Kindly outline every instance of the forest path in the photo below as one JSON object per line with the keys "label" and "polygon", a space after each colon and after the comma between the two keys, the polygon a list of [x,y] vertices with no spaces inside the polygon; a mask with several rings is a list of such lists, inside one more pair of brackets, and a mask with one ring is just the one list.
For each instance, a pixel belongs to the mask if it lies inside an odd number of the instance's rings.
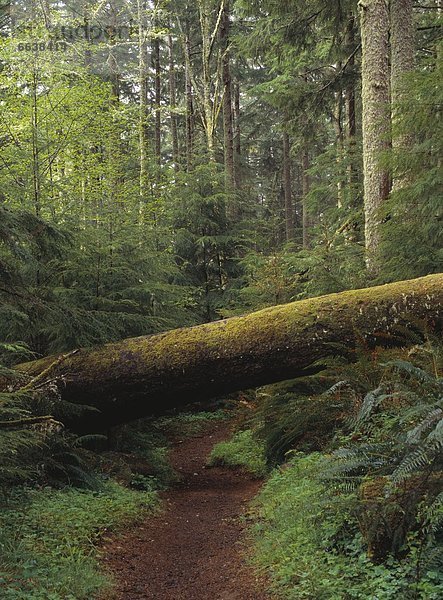
{"label": "forest path", "polygon": [[222,467],[205,468],[207,456],[215,444],[229,437],[230,427],[226,422],[211,422],[203,432],[190,438],[174,439],[170,457],[173,466],[183,479],[180,483],[163,494],[165,509],[161,514],[135,526],[122,535],[106,541],[104,549],[104,562],[116,579],[116,599],[121,600],[263,600],[268,598],[242,556],[241,536],[244,527],[240,518],[249,502],[258,492],[261,483],[240,471],[235,471]]}

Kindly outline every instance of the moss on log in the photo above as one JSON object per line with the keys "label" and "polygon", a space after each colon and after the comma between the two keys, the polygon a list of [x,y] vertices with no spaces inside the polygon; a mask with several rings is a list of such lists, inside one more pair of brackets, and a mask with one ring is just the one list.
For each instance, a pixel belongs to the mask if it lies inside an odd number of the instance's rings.
{"label": "moss on log", "polygon": [[[160,414],[173,407],[179,407],[191,402],[296,377],[310,369],[315,362],[336,352],[337,344],[352,348],[361,338],[382,340],[401,327],[425,319],[432,328],[443,316],[443,273],[414,280],[398,282],[382,286],[324,296],[269,308],[251,314],[189,328],[174,330],[160,334],[129,339],[71,353],[63,360],[57,357],[50,357],[18,366],[20,370],[36,377],[54,363],[44,377],[50,378],[59,377],[63,382],[60,388],[63,399],[76,404],[87,404],[100,412],[87,412],[81,417],[72,417],[67,424],[75,430],[96,430],[152,414]],[[411,342],[405,336],[405,345]]]}

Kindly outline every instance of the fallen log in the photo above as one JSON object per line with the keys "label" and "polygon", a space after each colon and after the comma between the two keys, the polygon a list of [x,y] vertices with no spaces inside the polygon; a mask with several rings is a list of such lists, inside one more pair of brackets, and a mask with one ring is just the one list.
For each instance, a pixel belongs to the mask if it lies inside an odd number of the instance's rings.
{"label": "fallen log", "polygon": [[[353,348],[362,337],[370,342],[383,344],[390,334],[400,331],[404,325],[417,324],[418,320],[426,320],[431,328],[443,317],[443,273],[409,281],[404,281],[376,287],[339,293],[268,308],[248,315],[149,336],[140,337],[73,352],[63,357],[50,357],[20,365],[18,369],[39,381],[44,371],[45,378],[58,381],[62,399],[77,405],[87,405],[96,409],[67,419],[67,426],[76,431],[95,431],[144,416],[163,413],[174,407],[181,407],[191,402],[296,377],[306,373],[320,360],[337,352],[337,345]],[[403,345],[412,343],[406,334]]]}

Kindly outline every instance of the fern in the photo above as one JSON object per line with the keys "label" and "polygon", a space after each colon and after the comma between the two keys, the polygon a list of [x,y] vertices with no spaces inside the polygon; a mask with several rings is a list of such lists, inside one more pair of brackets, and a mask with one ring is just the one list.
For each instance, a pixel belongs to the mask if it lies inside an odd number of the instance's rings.
{"label": "fern", "polygon": [[424,386],[428,387],[432,390],[437,389],[443,390],[443,379],[438,378],[434,375],[429,373],[410,362],[398,359],[383,364],[383,366],[390,367],[396,370],[398,373],[410,378],[412,382],[416,382]]}
{"label": "fern", "polygon": [[423,526],[427,531],[429,533],[434,534],[443,528],[443,492],[441,492],[433,501],[430,505],[425,508],[423,522]]}
{"label": "fern", "polygon": [[439,421],[443,418],[443,410],[439,406],[436,408],[432,408],[422,421],[415,427],[407,433],[406,439],[406,443],[411,445],[414,444],[419,443],[424,433],[432,427]]}
{"label": "fern", "polygon": [[[32,380],[17,376],[17,372],[5,367],[0,372],[9,384],[10,391],[0,393],[0,487],[4,492],[15,484],[40,480],[53,483],[61,482],[89,487],[97,487],[97,481],[89,472],[87,465],[75,450],[91,442],[91,436],[80,438],[64,433],[62,424],[52,417],[62,418],[68,412],[77,412],[78,408],[71,404],[62,402],[60,396],[56,381],[48,380],[44,373]],[[4,357],[14,363],[14,355],[24,356],[29,350],[22,344],[0,344],[0,351]]]}
{"label": "fern", "polygon": [[374,410],[385,400],[389,397],[389,394],[386,394],[386,390],[384,385],[382,385],[377,388],[367,393],[363,399],[363,403],[357,418],[357,423],[360,424],[365,423]]}

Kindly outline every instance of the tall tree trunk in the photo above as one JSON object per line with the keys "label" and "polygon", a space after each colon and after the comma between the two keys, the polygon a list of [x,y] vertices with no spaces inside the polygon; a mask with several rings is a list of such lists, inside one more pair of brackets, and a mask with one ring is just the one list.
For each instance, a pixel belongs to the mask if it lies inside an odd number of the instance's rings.
{"label": "tall tree trunk", "polygon": [[[32,112],[31,117],[32,139],[32,168],[33,198],[35,216],[40,217],[41,211],[41,193],[40,159],[39,136],[39,128],[38,91],[38,76],[36,64],[34,65],[32,76]],[[37,271],[37,285],[39,276]]]}
{"label": "tall tree trunk", "polygon": [[443,318],[443,274],[438,274],[419,279],[366,289],[344,292],[273,307],[245,316],[123,341],[89,349],[78,350],[63,357],[51,357],[19,366],[19,370],[35,377],[34,385],[47,379],[58,382],[62,400],[95,408],[100,412],[87,410],[80,413],[73,411],[66,421],[73,429],[95,431],[140,417],[160,413],[190,402],[287,379],[321,370],[317,362],[336,353],[339,345],[349,353],[363,338],[369,345],[384,344],[397,340],[407,345],[415,343],[415,336],[407,334],[407,325],[427,318],[430,327]]}
{"label": "tall tree trunk", "polygon": [[[346,87],[345,92],[346,126],[347,150],[349,155],[348,178],[348,183],[351,187],[354,184],[356,176],[356,168],[354,162],[356,131],[356,103],[355,84],[352,80]],[[348,64],[349,70],[354,71],[355,65],[355,58],[353,54],[355,50],[355,19],[352,14],[348,21],[346,33],[346,44],[351,57]]]}
{"label": "tall tree trunk", "polygon": [[146,0],[138,0],[138,19],[139,29],[138,33],[139,57],[138,73],[139,83],[139,156],[140,163],[139,182],[140,213],[143,212],[148,194],[149,181],[148,172],[148,147],[149,143],[148,124],[149,111],[148,106],[148,74],[145,19]]}
{"label": "tall tree trunk", "polygon": [[84,66],[88,72],[92,64],[92,57],[91,44],[92,46],[90,23],[90,5],[88,0],[84,0],[83,5],[83,21],[85,29],[85,40],[84,61]]}
{"label": "tall tree trunk", "polygon": [[232,102],[232,85],[230,65],[229,34],[230,36],[230,4],[229,0],[225,0],[223,7],[220,28],[220,37],[222,56],[222,71],[223,93],[223,117],[224,139],[224,154],[226,185],[227,189],[234,189],[236,184],[235,177],[234,154],[233,125]]}
{"label": "tall tree trunk", "polygon": [[[400,105],[405,99],[407,92],[404,82],[404,76],[414,68],[415,46],[415,29],[413,15],[413,0],[391,0],[390,5],[391,29],[390,42],[391,40],[391,89],[392,111],[392,120],[395,134],[395,127]],[[400,151],[408,148],[412,143],[412,138],[408,136],[393,135],[392,143],[394,151]],[[401,187],[406,181],[400,176],[394,178],[394,189]]]}
{"label": "tall tree trunk", "polygon": [[283,183],[284,195],[285,217],[285,221],[286,241],[289,242],[294,240],[295,231],[294,224],[294,216],[292,192],[291,156],[290,151],[290,140],[287,132],[283,130]]}
{"label": "tall tree trunk", "polygon": [[116,35],[115,33],[118,29],[118,11],[111,3],[110,18],[110,27],[109,50],[108,58],[106,62],[110,70],[110,77],[114,102],[118,102],[120,98],[121,76],[119,65],[117,59],[117,55],[115,51],[116,41]]}
{"label": "tall tree trunk", "polygon": [[[307,197],[310,191],[311,184],[310,181],[310,177],[308,173],[310,167],[309,152],[305,146],[302,151],[302,240],[304,249],[309,249],[310,245],[310,221],[307,206]],[[306,142],[304,144],[306,147]]]}
{"label": "tall tree trunk", "polygon": [[[356,132],[356,105],[355,86],[354,82],[347,85],[345,93],[346,97],[347,132],[349,138],[355,138]],[[355,67],[355,43],[356,26],[355,17],[351,15],[348,21],[346,31],[346,42],[347,50],[350,56],[348,63],[348,70],[353,71]]]}
{"label": "tall tree trunk", "polygon": [[190,46],[189,23],[187,20],[186,27],[185,52],[185,76],[186,98],[186,168],[188,173],[192,170],[193,158],[194,134],[194,109],[193,92],[191,78]]}
{"label": "tall tree trunk", "polygon": [[203,121],[206,137],[208,155],[211,161],[215,161],[214,133],[215,133],[214,109],[211,91],[211,58],[212,50],[210,21],[211,9],[208,0],[199,0],[199,13],[200,27],[202,39],[202,97]]}
{"label": "tall tree trunk", "polygon": [[50,31],[52,26],[52,18],[51,11],[50,0],[42,0],[40,4],[43,15],[43,16],[45,27],[48,31]]}
{"label": "tall tree trunk", "polygon": [[338,178],[337,183],[337,207],[342,209],[343,203],[343,193],[344,189],[343,166],[344,141],[343,122],[343,95],[341,90],[336,94],[335,111],[334,119],[336,134],[336,140],[337,156],[336,160],[337,164],[337,174]]}
{"label": "tall tree trunk", "polygon": [[180,167],[180,161],[179,159],[180,155],[177,124],[176,105],[176,85],[175,74],[174,51],[172,35],[168,34],[169,63],[169,86],[170,108],[170,120],[172,144],[172,155],[174,168],[177,172]]}
{"label": "tall tree trunk", "polygon": [[155,157],[157,165],[161,166],[161,73],[160,50],[160,40],[158,36],[156,36],[153,41],[153,57],[155,77],[155,151]]}
{"label": "tall tree trunk", "polygon": [[235,169],[236,187],[239,188],[241,187],[241,178],[240,174],[241,168],[241,138],[240,115],[240,85],[237,81],[234,85],[234,147]]}
{"label": "tall tree trunk", "polygon": [[388,171],[380,164],[381,153],[389,147],[390,118],[389,101],[389,16],[387,0],[359,0],[362,47],[362,91],[363,113],[362,117],[363,135],[363,161],[366,260],[369,273],[374,276],[378,273],[380,265],[380,210],[390,191],[390,180]]}

